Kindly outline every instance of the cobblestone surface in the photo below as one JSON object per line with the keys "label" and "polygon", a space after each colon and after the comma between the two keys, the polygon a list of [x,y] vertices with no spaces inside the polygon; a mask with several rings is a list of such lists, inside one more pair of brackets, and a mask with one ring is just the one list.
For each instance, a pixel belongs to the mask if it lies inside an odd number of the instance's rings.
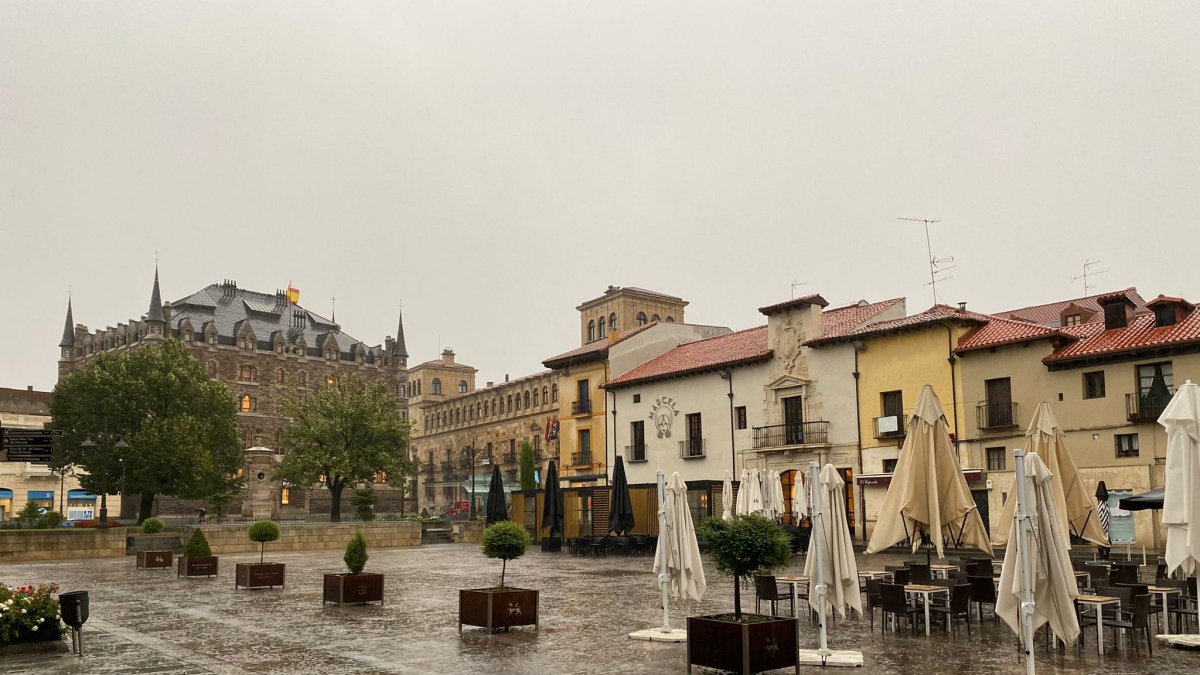
{"label": "cobblestone surface", "polygon": [[[10,584],[57,582],[66,590],[90,590],[92,617],[85,630],[86,656],[35,653],[0,659],[0,672],[44,675],[126,673],[216,674],[401,673],[662,673],[686,671],[685,646],[628,640],[627,632],[659,624],[658,592],[649,557],[584,558],[533,551],[508,566],[510,584],[541,589],[541,628],[494,634],[457,626],[457,589],[495,585],[501,565],[480,556],[478,546],[446,544],[416,549],[373,550],[366,570],[387,574],[385,606],[321,605],[321,573],[343,571],[337,551],[267,555],[288,565],[287,589],[246,591],[233,589],[233,563],[257,560],[253,555],[223,555],[218,579],[177,579],[172,571],[136,570],[132,558],[0,566],[0,580]],[[861,649],[866,662],[860,673],[960,672],[1023,673],[1013,636],[1006,627],[988,621],[971,636],[872,632],[866,619],[835,623],[830,629],[832,649]],[[1073,647],[1060,654],[1038,645],[1039,669],[1049,673],[1196,673],[1200,655],[1157,646],[1153,657],[1135,653],[1128,643],[1100,658],[1092,634],[1082,656]],[[672,624],[682,627],[686,615],[729,611],[732,607],[732,582],[716,575],[709,564],[709,592],[704,601],[672,608]],[[816,626],[802,620],[802,647],[816,647]],[[896,561],[896,557],[871,556],[870,567]],[[804,561],[797,557],[790,571],[798,573]]]}

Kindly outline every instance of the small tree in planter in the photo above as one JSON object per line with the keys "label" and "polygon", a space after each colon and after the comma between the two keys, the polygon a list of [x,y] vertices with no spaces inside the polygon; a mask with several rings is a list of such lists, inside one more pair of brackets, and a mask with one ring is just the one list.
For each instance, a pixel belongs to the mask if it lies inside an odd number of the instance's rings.
{"label": "small tree in planter", "polygon": [[261,520],[252,524],[248,530],[248,537],[253,541],[260,543],[260,563],[240,563],[236,564],[235,587],[241,586],[249,589],[285,586],[285,565],[281,563],[264,563],[265,549],[265,543],[278,540],[280,536],[280,530],[277,524],[268,520]]}
{"label": "small tree in planter", "polygon": [[742,578],[767,573],[785,566],[790,558],[790,540],[782,527],[773,521],[759,515],[747,515],[728,520],[709,518],[700,525],[699,532],[706,539],[719,571],[734,577],[734,614],[688,617],[688,664],[746,673],[797,666],[796,619],[742,613],[740,589]]}
{"label": "small tree in planter", "polygon": [[373,602],[383,603],[384,575],[363,572],[368,559],[367,546],[366,541],[361,532],[357,532],[347,545],[343,559],[350,573],[333,574],[325,573],[324,580],[323,605],[326,601],[342,604],[363,604]]}
{"label": "small tree in planter", "polygon": [[198,528],[193,531],[184,549],[184,555],[179,558],[177,576],[216,576],[218,572],[218,558],[212,555],[211,549],[202,531]]}
{"label": "small tree in planter", "polygon": [[531,625],[538,627],[539,590],[505,587],[506,563],[523,555],[530,544],[530,537],[527,530],[520,524],[510,521],[501,521],[487,527],[482,536],[482,550],[486,557],[503,560],[500,585],[492,588],[460,590],[459,631],[464,624],[485,627],[490,632],[501,628],[506,629],[516,626]]}
{"label": "small tree in planter", "polygon": [[173,566],[173,551],[156,544],[161,544],[169,541],[169,537],[158,537],[154,536],[164,531],[165,525],[161,519],[152,516],[143,522],[141,528],[143,534],[148,535],[149,543],[139,543],[139,549],[142,544],[148,547],[144,550],[138,550],[136,554],[136,567],[140,569],[161,568],[168,569]]}

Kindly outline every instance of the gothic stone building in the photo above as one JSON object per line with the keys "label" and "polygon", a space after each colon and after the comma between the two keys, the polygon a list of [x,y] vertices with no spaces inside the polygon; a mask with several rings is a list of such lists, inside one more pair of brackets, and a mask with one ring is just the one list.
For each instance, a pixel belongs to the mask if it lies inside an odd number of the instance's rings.
{"label": "gothic stone building", "polygon": [[[100,352],[136,349],[172,338],[179,339],[204,366],[209,376],[226,384],[235,395],[246,460],[247,489],[230,511],[253,517],[276,517],[307,512],[329,513],[329,492],[320,488],[307,490],[273,481],[270,475],[286,451],[282,441],[286,420],[278,415],[279,393],[302,391],[343,374],[354,374],[372,382],[384,381],[407,408],[407,355],[401,318],[395,338],[387,337],[383,345],[369,346],[342,331],[340,324],[290,302],[283,291],[267,294],[239,288],[232,280],[210,285],[170,304],[161,303],[157,269],[149,309],[145,316],[92,332],[83,324],[74,324],[70,302],[60,347],[59,378],[86,367]],[[415,490],[409,488],[408,504],[402,504],[399,492],[384,485],[377,485],[378,512],[397,512],[413,508]],[[201,503],[162,498],[156,509],[161,513],[194,514]],[[137,500],[126,500],[135,507]]]}

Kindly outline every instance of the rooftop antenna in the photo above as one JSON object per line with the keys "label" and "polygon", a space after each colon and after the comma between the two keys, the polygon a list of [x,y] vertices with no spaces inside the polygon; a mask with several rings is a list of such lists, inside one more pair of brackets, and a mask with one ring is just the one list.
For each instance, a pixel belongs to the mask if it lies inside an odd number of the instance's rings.
{"label": "rooftop antenna", "polygon": [[331,294],[331,316],[330,318],[331,322],[336,323],[336,298],[335,294]]}
{"label": "rooftop antenna", "polygon": [[1083,295],[1088,296],[1090,291],[1094,286],[1090,284],[1088,280],[1089,276],[1093,276],[1105,273],[1109,270],[1104,270],[1092,271],[1091,267],[1099,264],[1103,261],[1098,260],[1093,261],[1088,258],[1082,266],[1082,274],[1072,276],[1072,281],[1078,280],[1082,280],[1084,289]]}
{"label": "rooftop antenna", "polygon": [[956,265],[946,265],[954,262],[953,256],[937,257],[932,253],[929,225],[941,222],[937,219],[902,217],[897,220],[912,222],[919,222],[924,223],[930,272],[930,281],[926,285],[931,287],[935,306],[938,302],[936,283],[940,280],[948,280],[954,278],[941,276],[945,272],[956,267]]}
{"label": "rooftop antenna", "polygon": [[798,286],[802,286],[807,285],[807,282],[799,282],[794,279],[791,285],[791,298],[795,300],[795,291]]}

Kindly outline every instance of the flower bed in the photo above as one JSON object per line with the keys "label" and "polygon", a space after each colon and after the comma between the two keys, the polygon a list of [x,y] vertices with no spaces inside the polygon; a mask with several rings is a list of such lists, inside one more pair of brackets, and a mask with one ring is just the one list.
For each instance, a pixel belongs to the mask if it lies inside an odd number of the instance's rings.
{"label": "flower bed", "polygon": [[0,584],[0,647],[14,644],[60,640],[64,632],[59,613],[59,603],[54,594],[58,591],[58,586],[53,584],[42,585],[37,587],[27,586],[13,588]]}

